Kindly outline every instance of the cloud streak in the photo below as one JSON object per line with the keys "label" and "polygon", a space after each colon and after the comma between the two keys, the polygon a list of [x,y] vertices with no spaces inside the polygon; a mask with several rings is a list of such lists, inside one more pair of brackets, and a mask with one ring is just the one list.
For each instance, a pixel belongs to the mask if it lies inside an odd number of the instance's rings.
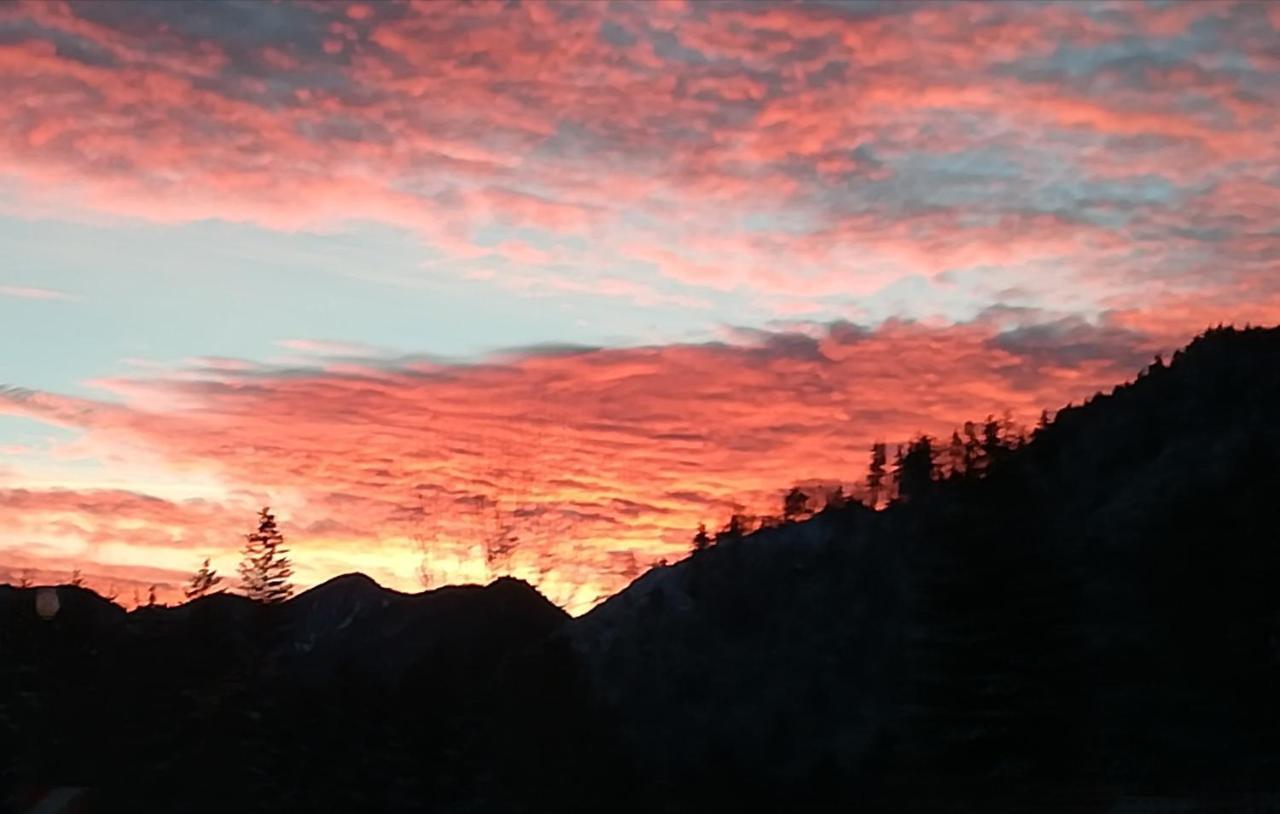
{"label": "cloud streak", "polygon": [[65,300],[70,299],[69,295],[63,292],[46,288],[27,286],[20,286],[0,285],[0,297],[31,300]]}

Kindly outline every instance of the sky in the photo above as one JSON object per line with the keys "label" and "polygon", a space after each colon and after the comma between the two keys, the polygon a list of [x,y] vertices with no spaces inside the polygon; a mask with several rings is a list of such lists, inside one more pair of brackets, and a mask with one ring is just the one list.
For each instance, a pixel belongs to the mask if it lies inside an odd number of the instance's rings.
{"label": "sky", "polygon": [[507,528],[521,540],[506,569],[577,613],[657,561],[682,557],[699,521],[716,527],[733,511],[773,513],[790,485],[857,487],[873,441],[899,442],[996,413],[1022,422],[1116,384],[1212,324],[1280,323],[1280,4],[1257,2],[834,2],[278,3],[230,2],[11,2],[0,8],[0,578],[62,579],[74,569],[124,602],[153,583],[167,599],[206,556],[229,578],[261,505],[277,512],[303,586],[358,569],[398,589],[418,589],[423,561],[431,584],[488,579],[481,540]]}

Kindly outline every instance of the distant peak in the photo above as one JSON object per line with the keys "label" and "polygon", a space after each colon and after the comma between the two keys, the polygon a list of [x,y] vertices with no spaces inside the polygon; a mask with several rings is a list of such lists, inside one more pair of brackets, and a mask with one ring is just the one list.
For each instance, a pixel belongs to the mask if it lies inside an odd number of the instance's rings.
{"label": "distant peak", "polygon": [[353,572],[334,577],[317,587],[345,585],[362,585],[381,589],[383,587],[375,580],[369,576],[361,572]]}
{"label": "distant peak", "polygon": [[486,586],[486,590],[502,593],[535,595],[544,601],[548,601],[534,585],[522,578],[504,575],[496,578]]}
{"label": "distant peak", "polygon": [[495,579],[484,588],[485,592],[496,596],[501,601],[524,603],[529,607],[543,608],[552,612],[557,615],[568,618],[568,614],[539,591],[536,586],[521,578],[503,575]]}
{"label": "distant peak", "polygon": [[298,597],[337,594],[353,594],[392,593],[390,589],[386,588],[364,573],[355,572],[334,577],[301,593]]}
{"label": "distant peak", "polygon": [[522,578],[506,575],[502,575],[494,579],[489,585],[490,587],[499,586],[510,586],[508,587],[520,586],[533,590],[532,584]]}

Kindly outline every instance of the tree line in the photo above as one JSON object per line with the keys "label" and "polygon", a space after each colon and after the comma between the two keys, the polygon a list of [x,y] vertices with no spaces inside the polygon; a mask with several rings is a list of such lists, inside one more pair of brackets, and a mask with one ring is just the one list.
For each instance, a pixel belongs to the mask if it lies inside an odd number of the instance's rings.
{"label": "tree line", "polygon": [[[939,481],[983,477],[990,467],[1051,424],[1050,413],[1044,410],[1034,432],[1028,434],[1007,418],[988,417],[982,422],[966,422],[954,431],[946,443],[924,433],[892,448],[880,440],[871,445],[867,473],[862,482],[847,492],[843,484],[824,488],[793,486],[782,495],[779,514],[758,515],[736,510],[714,533],[702,522],[693,536],[691,550],[694,555],[726,540],[740,538],[760,530],[802,521],[820,512],[843,509],[855,505],[874,511],[908,501]],[[294,593],[292,562],[283,535],[269,506],[259,510],[256,528],[245,536],[238,571],[238,593],[266,605],[288,600]],[[182,589],[187,602],[222,590],[223,580],[207,556]],[[497,533],[486,535],[486,565],[491,569],[510,558],[516,539],[510,529],[502,525]],[[157,585],[151,585],[144,603],[135,589],[134,606],[157,607]],[[82,587],[85,583],[79,569],[74,570],[68,584]],[[18,587],[30,587],[32,580],[25,571]],[[113,590],[104,597],[114,601],[118,596]],[[424,575],[424,587],[432,587]]]}
{"label": "tree line", "polygon": [[779,514],[755,515],[737,510],[713,533],[704,522],[699,525],[692,539],[691,553],[696,554],[727,540],[740,538],[757,531],[802,521],[818,513],[860,506],[870,510],[878,510],[910,501],[940,482],[982,479],[992,467],[1052,424],[1052,415],[1045,409],[1034,429],[1028,432],[1007,415],[1001,418],[990,415],[982,422],[967,421],[955,430],[946,442],[927,434],[920,434],[904,444],[895,444],[891,458],[889,445],[881,440],[871,444],[866,477],[849,492],[842,483],[834,487],[808,488],[796,485],[783,492]]}

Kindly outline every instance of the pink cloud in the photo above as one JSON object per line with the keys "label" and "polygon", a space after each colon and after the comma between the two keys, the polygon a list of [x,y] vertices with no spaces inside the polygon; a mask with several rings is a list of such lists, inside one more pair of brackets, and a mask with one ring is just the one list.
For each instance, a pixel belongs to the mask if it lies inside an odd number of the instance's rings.
{"label": "pink cloud", "polygon": [[72,298],[64,292],[46,288],[27,286],[5,286],[0,286],[0,297],[8,297],[20,299],[41,300],[66,300]]}
{"label": "pink cloud", "polygon": [[641,563],[681,554],[696,523],[721,521],[736,506],[763,513],[773,512],[781,490],[795,481],[858,484],[865,469],[866,448],[875,440],[901,441],[920,430],[942,435],[966,419],[1006,411],[1031,424],[1041,409],[1077,400],[1133,374],[1144,358],[1176,341],[1140,332],[1127,315],[1095,326],[1075,319],[1033,322],[1011,311],[970,325],[936,326],[890,321],[874,331],[838,324],[783,333],[751,332],[728,344],[654,346],[630,349],[536,351],[464,366],[412,361],[275,373],[265,369],[205,368],[177,376],[104,382],[124,403],[97,402],[44,393],[6,392],[0,410],[82,430],[90,448],[121,444],[156,456],[174,471],[215,479],[237,496],[175,503],[132,493],[9,490],[0,496],[19,536],[44,534],[50,542],[162,550],[181,563],[201,549],[233,556],[237,532],[257,500],[286,506],[288,533],[308,581],[359,567],[380,568],[379,579],[411,588],[416,560],[413,538],[431,539],[437,568],[457,579],[483,576],[479,545],[496,505],[524,540],[511,568],[579,602],[614,589],[629,576],[615,570],[621,554]]}
{"label": "pink cloud", "polygon": [[[1222,166],[1253,177],[1277,161],[1274,65],[1256,31],[1270,19],[1258,4],[1183,4],[1164,9],[1117,7],[1102,16],[1068,4],[1034,9],[1001,3],[906,8],[858,15],[816,6],[626,5],[425,3],[389,15],[365,4],[288,7],[308,24],[248,51],[234,39],[184,34],[180,22],[128,21],[59,4],[13,5],[4,12],[23,32],[0,48],[0,78],[13,112],[0,127],[0,171],[22,181],[28,197],[167,222],[222,217],[283,229],[336,228],[353,219],[374,220],[417,232],[447,260],[475,259],[483,230],[529,230],[565,244],[551,253],[523,235],[500,241],[498,277],[569,267],[582,278],[643,246],[658,271],[680,286],[778,291],[798,257],[835,266],[869,249],[881,261],[874,279],[890,281],[978,262],[1014,269],[1051,257],[1061,264],[1064,287],[1078,285],[1104,243],[1113,262],[1138,238],[1124,218],[1087,221],[1076,210],[1092,205],[1086,194],[1050,213],[1045,202],[1071,195],[1076,179],[1113,186],[1146,176],[1168,180],[1174,199],[1216,186]],[[1155,51],[1208,17],[1222,33],[1192,59],[1155,61],[1140,70],[1104,62],[1091,82],[1046,72],[1060,43],[1081,50],[1139,42]],[[1019,178],[996,193],[966,182],[960,165],[973,153],[1007,155]],[[799,270],[812,298],[869,294],[864,278],[850,291],[848,267]],[[27,25],[40,26],[110,55],[110,60],[84,59]],[[1273,208],[1242,207],[1235,231],[1254,233]],[[912,167],[922,154],[958,163],[954,176]],[[1259,62],[1254,75],[1222,66],[1234,47]],[[1135,251],[1125,260],[1158,286],[1162,268]],[[658,34],[672,36],[699,59],[679,59],[659,46]],[[968,222],[975,210],[999,219],[1001,235]],[[1159,239],[1173,239],[1180,224],[1161,220]],[[1230,264],[1232,246],[1223,242],[1216,259]],[[1054,235],[1040,225],[1018,229],[1054,217]],[[903,224],[926,225],[924,240]],[[1124,203],[1142,211],[1164,203]]]}

